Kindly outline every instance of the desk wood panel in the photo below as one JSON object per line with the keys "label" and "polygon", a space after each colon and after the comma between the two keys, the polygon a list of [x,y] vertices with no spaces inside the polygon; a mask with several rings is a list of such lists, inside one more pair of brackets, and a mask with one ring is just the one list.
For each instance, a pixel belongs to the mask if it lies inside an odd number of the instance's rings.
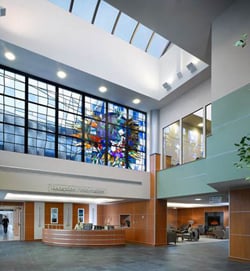
{"label": "desk wood panel", "polygon": [[81,231],[72,230],[48,229],[43,229],[43,237],[42,239],[43,243],[50,245],[63,246],[70,247],[93,246],[110,246],[125,245],[125,231],[121,229],[111,230],[79,230]]}

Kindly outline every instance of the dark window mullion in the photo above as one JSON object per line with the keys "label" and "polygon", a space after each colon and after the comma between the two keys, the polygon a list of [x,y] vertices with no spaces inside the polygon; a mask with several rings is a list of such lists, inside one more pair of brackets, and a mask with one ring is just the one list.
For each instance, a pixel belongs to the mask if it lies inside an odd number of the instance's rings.
{"label": "dark window mullion", "polygon": [[93,25],[95,22],[96,17],[101,1],[102,0],[98,0],[97,4],[96,5],[95,9],[91,22]]}
{"label": "dark window mullion", "polygon": [[105,165],[108,165],[108,158],[109,142],[109,138],[108,136],[109,132],[108,134],[109,129],[108,114],[108,104],[110,103],[106,102],[105,105],[106,105],[105,116],[106,114],[105,120],[106,118],[105,125],[105,147],[106,145],[105,152]]}
{"label": "dark window mullion", "polygon": [[[126,124],[125,129],[126,133],[125,142],[125,167],[128,168],[129,168],[129,164],[128,153],[128,131],[129,129],[128,124]],[[129,111],[127,107],[127,120],[128,120],[129,115]],[[127,123],[129,122],[125,122]]]}
{"label": "dark window mullion", "polygon": [[132,44],[134,38],[137,31],[139,27],[140,23],[138,21],[137,25],[136,25],[134,30],[131,36],[129,43]]}
{"label": "dark window mullion", "polygon": [[150,38],[146,47],[145,52],[147,52],[149,47],[150,47],[151,44],[154,36],[155,34],[155,32],[153,32]]}
{"label": "dark window mullion", "polygon": [[74,0],[71,0],[69,10],[70,13],[72,13],[74,2]]}
{"label": "dark window mullion", "polygon": [[28,112],[29,114],[28,107],[28,76],[25,76],[25,119],[24,136],[24,153],[28,153]]}
{"label": "dark window mullion", "polygon": [[171,43],[172,42],[168,42],[161,55],[159,56],[161,57],[165,54]]}
{"label": "dark window mullion", "polygon": [[59,90],[58,86],[56,86],[55,95],[55,157],[58,158],[58,145],[59,139],[58,141],[59,133],[59,123],[58,125],[59,119]]}
{"label": "dark window mullion", "polygon": [[112,29],[111,34],[114,34],[115,30],[121,15],[121,11],[120,10],[117,16],[114,24]]}
{"label": "dark window mullion", "polygon": [[83,95],[82,98],[82,117],[81,115],[82,119],[82,136],[81,141],[82,139],[81,159],[84,163],[85,161],[85,95]]}

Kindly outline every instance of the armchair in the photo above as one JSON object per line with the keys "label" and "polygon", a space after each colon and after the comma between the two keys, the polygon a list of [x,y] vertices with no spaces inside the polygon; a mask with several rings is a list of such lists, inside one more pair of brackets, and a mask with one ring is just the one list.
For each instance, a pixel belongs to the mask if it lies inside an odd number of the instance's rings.
{"label": "armchair", "polygon": [[199,229],[193,228],[192,231],[184,233],[183,234],[183,238],[191,241],[198,241],[199,239]]}
{"label": "armchair", "polygon": [[176,244],[177,235],[175,231],[167,231],[167,241],[168,245],[170,243],[175,243]]}

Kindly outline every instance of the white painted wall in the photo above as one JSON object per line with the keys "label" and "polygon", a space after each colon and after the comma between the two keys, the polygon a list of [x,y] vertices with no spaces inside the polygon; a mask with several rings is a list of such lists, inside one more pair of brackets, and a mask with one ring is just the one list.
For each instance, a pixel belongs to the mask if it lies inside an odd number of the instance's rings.
{"label": "white painted wall", "polygon": [[72,228],[72,212],[73,208],[72,207],[72,203],[64,203],[64,229],[66,229],[71,230]]}
{"label": "white painted wall", "polygon": [[[4,151],[0,151],[0,178],[1,180],[0,189],[8,191],[24,191],[38,193],[57,193],[70,195],[102,197],[128,198],[149,199],[150,175],[148,172],[133,171],[128,169],[115,168],[104,166],[96,165],[73,161],[37,156]],[[52,185],[57,185],[66,187],[68,191],[59,191],[52,189]],[[69,192],[70,187],[77,188],[77,192],[75,189]]]}
{"label": "white painted wall", "polygon": [[185,116],[195,111],[201,107],[230,93],[249,83],[250,79],[250,47],[249,40],[246,48],[236,47],[234,46],[235,42],[240,39],[240,38],[243,33],[247,33],[250,41],[250,18],[249,14],[250,8],[250,1],[242,0],[238,0],[215,20],[212,26],[212,63],[211,70],[212,72],[211,79],[203,83],[197,87],[189,91],[170,104],[161,109],[160,114],[160,126],[159,141],[162,147],[162,129],[168,125]]}
{"label": "white painted wall", "polygon": [[[214,21],[212,28],[212,99],[215,100],[249,83],[250,81],[250,5],[250,1],[244,0],[237,0],[225,12]],[[248,33],[248,44],[243,48],[234,46],[235,42],[240,39],[241,35],[245,33]]]}
{"label": "white painted wall", "polygon": [[97,225],[97,204],[89,204],[89,223],[93,223],[93,225]]}
{"label": "white painted wall", "polygon": [[[163,133],[163,128],[182,118],[195,111],[203,107],[211,102],[211,81],[207,80],[195,88],[187,92],[177,99],[166,106],[160,110],[160,123],[159,128],[160,126],[159,138],[160,146],[162,145]],[[163,151],[161,147],[160,152]]]}
{"label": "white painted wall", "polygon": [[42,229],[44,228],[45,210],[45,206],[43,202],[35,202],[34,205],[34,239],[42,239]]}

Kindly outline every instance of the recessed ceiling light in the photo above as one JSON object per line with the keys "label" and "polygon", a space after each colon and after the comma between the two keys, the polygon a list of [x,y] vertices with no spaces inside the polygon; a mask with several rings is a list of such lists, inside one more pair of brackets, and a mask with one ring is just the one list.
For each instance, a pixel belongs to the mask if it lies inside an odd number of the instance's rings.
{"label": "recessed ceiling light", "polygon": [[100,92],[105,93],[107,91],[107,87],[103,86],[100,86],[99,89]]}
{"label": "recessed ceiling light", "polygon": [[134,104],[138,104],[142,101],[140,99],[136,98],[132,101]]}
{"label": "recessed ceiling light", "polygon": [[63,79],[68,75],[63,71],[61,70],[57,72],[57,76],[62,79]]}
{"label": "recessed ceiling light", "polygon": [[195,198],[196,201],[201,201],[203,199],[199,198]]}
{"label": "recessed ceiling light", "polygon": [[200,123],[196,126],[200,127],[203,127],[203,123]]}
{"label": "recessed ceiling light", "polygon": [[17,58],[15,56],[11,51],[10,53],[9,51],[5,53],[5,56],[8,60],[13,61]]}

